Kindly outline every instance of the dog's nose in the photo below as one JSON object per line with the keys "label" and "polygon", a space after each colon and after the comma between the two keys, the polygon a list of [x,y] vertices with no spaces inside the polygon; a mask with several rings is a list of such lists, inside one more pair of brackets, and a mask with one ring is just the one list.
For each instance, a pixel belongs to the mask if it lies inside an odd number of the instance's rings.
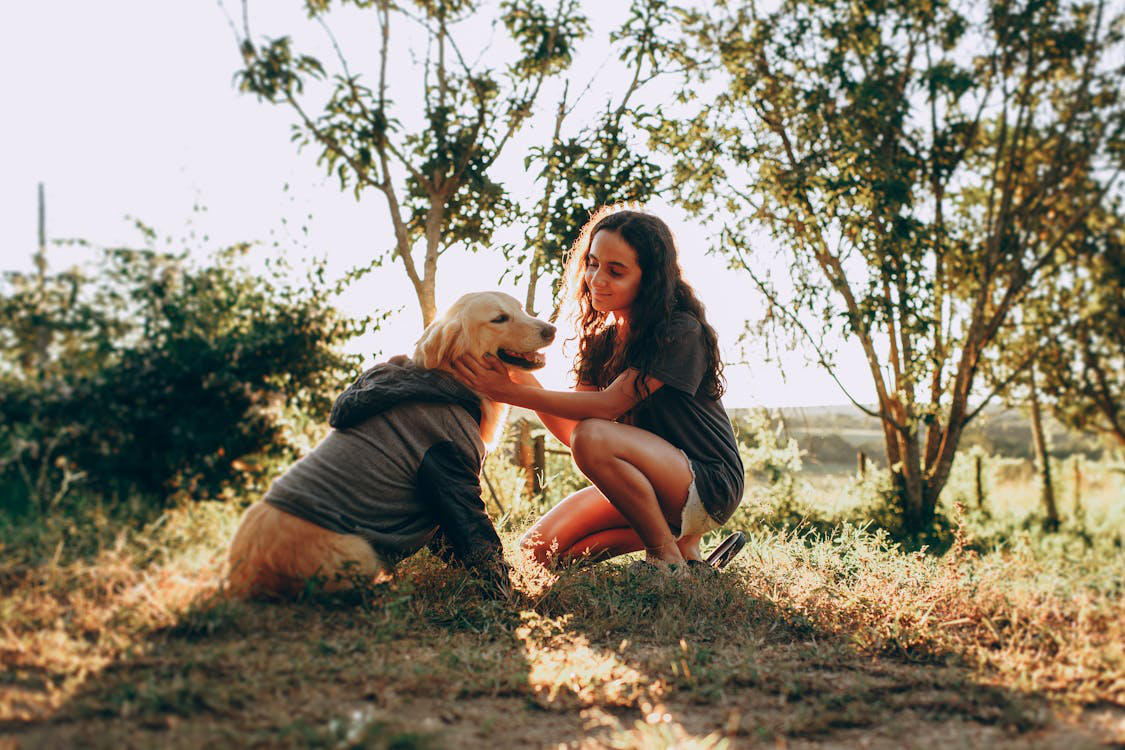
{"label": "dog's nose", "polygon": [[555,336],[556,332],[556,328],[554,325],[546,324],[541,328],[541,335],[544,340],[551,341]]}

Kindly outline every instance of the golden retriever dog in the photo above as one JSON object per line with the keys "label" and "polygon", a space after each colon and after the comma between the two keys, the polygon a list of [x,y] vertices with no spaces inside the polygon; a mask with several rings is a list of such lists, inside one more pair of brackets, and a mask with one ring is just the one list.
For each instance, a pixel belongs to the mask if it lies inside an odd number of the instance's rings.
{"label": "golden retriever dog", "polygon": [[509,365],[530,370],[544,366],[543,348],[554,340],[555,327],[525,313],[514,297],[496,291],[465,294],[423,332],[412,359],[398,357],[367,370],[338,397],[331,421],[335,429],[313,450],[276,479],[265,497],[247,510],[229,546],[227,576],[231,596],[291,596],[300,592],[311,579],[319,581],[324,590],[337,590],[388,576],[395,563],[431,542],[439,528],[454,557],[475,570],[481,562],[503,566],[499,542],[480,497],[479,472],[484,454],[500,437],[508,407],[476,395],[452,375],[451,362],[465,354],[493,354]]}

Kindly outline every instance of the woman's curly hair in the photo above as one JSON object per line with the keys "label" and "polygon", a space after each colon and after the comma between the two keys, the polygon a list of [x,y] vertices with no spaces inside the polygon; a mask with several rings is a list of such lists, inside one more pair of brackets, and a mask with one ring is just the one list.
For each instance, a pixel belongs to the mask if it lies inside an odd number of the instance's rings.
{"label": "woman's curly hair", "polygon": [[[604,206],[591,215],[568,253],[563,279],[561,318],[573,320],[578,349],[573,372],[578,382],[604,388],[629,366],[636,367],[640,374],[637,382],[640,389],[662,350],[669,345],[671,317],[677,312],[686,312],[698,320],[702,327],[707,363],[703,386],[711,398],[720,398],[724,391],[721,360],[715,330],[707,323],[704,307],[689,284],[683,280],[672,232],[662,220],[652,214],[616,206]],[[629,323],[630,338],[623,342],[617,340],[615,327],[608,324],[608,315],[593,309],[585,276],[593,235],[602,230],[617,232],[636,253],[641,271],[640,287],[631,309]]]}

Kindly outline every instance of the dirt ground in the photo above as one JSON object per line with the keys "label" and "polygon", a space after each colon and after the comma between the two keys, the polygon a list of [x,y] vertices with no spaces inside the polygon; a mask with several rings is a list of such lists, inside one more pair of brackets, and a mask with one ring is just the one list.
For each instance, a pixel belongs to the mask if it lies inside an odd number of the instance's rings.
{"label": "dirt ground", "polygon": [[[1078,707],[989,682],[963,664],[861,655],[846,643],[755,615],[727,627],[691,627],[681,636],[641,628],[625,639],[605,613],[557,616],[489,602],[421,614],[417,608],[395,612],[395,599],[367,607],[320,603],[244,604],[197,613],[132,645],[121,657],[79,676],[18,667],[4,677],[6,719],[0,727],[0,747],[37,748],[365,747],[386,748],[855,748],[1125,748],[1125,711],[1115,705]],[[651,591],[647,605],[658,608],[679,601]],[[572,599],[557,604],[559,611],[582,603]],[[623,615],[643,617],[643,608]]]}

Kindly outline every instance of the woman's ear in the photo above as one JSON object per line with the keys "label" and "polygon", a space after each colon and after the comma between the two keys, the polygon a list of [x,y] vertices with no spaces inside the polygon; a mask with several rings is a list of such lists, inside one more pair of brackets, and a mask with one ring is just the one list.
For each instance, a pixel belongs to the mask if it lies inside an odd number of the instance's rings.
{"label": "woman's ear", "polygon": [[462,353],[463,326],[460,320],[456,318],[448,319],[443,318],[434,322],[428,327],[419,340],[414,355],[415,364],[428,369],[434,369],[449,364],[451,360]]}

